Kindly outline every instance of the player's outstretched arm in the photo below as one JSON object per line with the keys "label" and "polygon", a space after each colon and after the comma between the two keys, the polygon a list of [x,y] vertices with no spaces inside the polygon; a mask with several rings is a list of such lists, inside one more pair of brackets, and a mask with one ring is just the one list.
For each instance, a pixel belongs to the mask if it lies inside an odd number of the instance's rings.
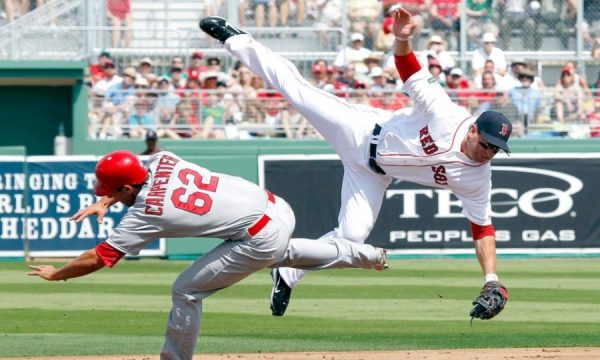
{"label": "player's outstretched arm", "polygon": [[487,235],[475,241],[475,248],[478,260],[485,275],[485,283],[478,296],[473,302],[474,306],[470,312],[471,317],[485,320],[493,318],[503,310],[508,298],[508,293],[506,287],[499,280],[496,274],[496,248],[494,235]]}
{"label": "player's outstretched arm", "polygon": [[102,223],[103,219],[109,208],[111,206],[118,202],[115,198],[109,197],[103,197],[95,203],[85,208],[80,210],[73,215],[70,220],[77,222],[79,222],[91,215],[96,215],[98,223]]}
{"label": "player's outstretched arm", "polygon": [[98,255],[95,249],[89,249],[77,258],[58,269],[51,265],[28,265],[31,270],[27,275],[34,276],[38,276],[46,280],[51,281],[65,280],[86,275],[96,271],[104,267],[105,265],[103,260]]}

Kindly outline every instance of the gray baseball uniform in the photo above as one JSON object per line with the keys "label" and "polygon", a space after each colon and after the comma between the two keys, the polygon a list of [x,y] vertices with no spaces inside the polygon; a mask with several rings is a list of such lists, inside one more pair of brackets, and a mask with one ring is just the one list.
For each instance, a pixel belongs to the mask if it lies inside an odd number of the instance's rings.
{"label": "gray baseball uniform", "polygon": [[146,244],[160,237],[215,237],[227,240],[197,260],[177,278],[172,288],[173,305],[169,317],[161,359],[192,359],[202,317],[202,300],[215,292],[241,280],[256,271],[266,267],[290,266],[310,270],[351,267],[374,268],[381,263],[381,252],[370,245],[358,244],[340,238],[332,238],[322,241],[303,239],[290,239],[295,225],[295,217],[289,205],[282,199],[241,178],[214,172],[185,161],[171,153],[163,151],[152,156],[145,165],[149,171],[148,180],[140,191],[131,207],[107,242],[112,247],[126,254],[137,254]]}

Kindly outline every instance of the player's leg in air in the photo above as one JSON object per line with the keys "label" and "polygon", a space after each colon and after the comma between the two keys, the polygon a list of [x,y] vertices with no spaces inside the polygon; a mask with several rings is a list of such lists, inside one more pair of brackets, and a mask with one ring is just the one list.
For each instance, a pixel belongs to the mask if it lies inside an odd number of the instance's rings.
{"label": "player's leg in air", "polygon": [[[276,54],[254,39],[246,32],[231,25],[225,19],[218,17],[208,17],[200,21],[200,28],[209,35],[223,43],[228,51],[283,95],[319,132],[339,155],[344,165],[344,176],[342,188],[342,206],[338,217],[339,227],[323,236],[319,240],[335,238],[347,239],[362,244],[370,232],[380,209],[384,193],[391,180],[389,177],[378,174],[368,168],[369,144],[376,123],[382,124],[392,116],[390,112],[368,106],[352,104],[343,99],[312,85],[302,77],[293,63]],[[272,273],[274,283],[271,301],[271,308],[273,315],[282,316],[289,303],[292,288],[299,282],[305,272],[301,270],[289,268],[275,268]]]}

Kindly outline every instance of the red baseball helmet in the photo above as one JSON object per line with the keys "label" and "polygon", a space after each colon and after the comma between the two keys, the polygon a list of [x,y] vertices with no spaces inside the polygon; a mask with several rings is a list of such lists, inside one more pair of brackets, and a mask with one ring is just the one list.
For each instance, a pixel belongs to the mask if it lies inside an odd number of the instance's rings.
{"label": "red baseball helmet", "polygon": [[110,153],[101,158],[96,166],[95,172],[96,176],[95,194],[98,196],[104,196],[109,195],[111,191],[126,185],[142,184],[147,177],[148,171],[136,155],[131,152],[123,150],[119,150]]}

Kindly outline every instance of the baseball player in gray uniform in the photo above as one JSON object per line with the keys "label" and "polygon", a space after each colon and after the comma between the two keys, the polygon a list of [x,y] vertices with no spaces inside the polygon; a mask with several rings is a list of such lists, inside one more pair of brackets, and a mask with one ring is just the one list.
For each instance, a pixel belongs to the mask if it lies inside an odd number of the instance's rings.
{"label": "baseball player in gray uniform", "polygon": [[[229,52],[278,91],[313,125],[340,156],[344,169],[338,227],[320,239],[340,237],[362,244],[371,231],[379,212],[385,191],[393,178],[451,190],[462,203],[463,213],[470,223],[476,254],[484,275],[485,285],[481,294],[487,305],[477,299],[470,315],[481,318],[490,318],[499,313],[507,299],[506,289],[499,281],[496,271],[495,233],[491,220],[490,192],[491,188],[491,172],[490,161],[500,149],[509,152],[507,142],[512,130],[512,123],[501,113],[485,112],[477,120],[466,110],[453,103],[445,91],[433,78],[427,69],[420,66],[411,48],[410,41],[415,25],[408,10],[400,9],[394,13],[395,63],[406,90],[415,107],[392,112],[368,106],[352,104],[343,99],[310,85],[291,62],[272,52],[244,31],[233,26],[221,17],[207,17],[200,21],[200,28],[209,35],[221,41]],[[279,268],[272,272],[274,283],[271,302],[272,315],[282,316],[289,302],[291,290],[306,272],[297,269]],[[481,314],[483,308],[490,310],[485,314]],[[490,294],[498,296],[490,301]]]}
{"label": "baseball player in gray uniform", "polygon": [[216,292],[243,279],[254,272],[266,267],[287,266],[314,270],[330,268],[360,268],[382,270],[387,267],[385,250],[336,238],[329,238],[326,242],[304,239],[290,239],[295,225],[295,218],[292,210],[285,200],[241,178],[214,172],[183,160],[172,153],[163,151],[150,157],[145,166],[133,153],[126,151],[115,151],[103,157],[96,166],[96,195],[105,196],[93,205],[74,214],[73,220],[79,221],[92,214],[98,215],[100,221],[110,206],[119,201],[130,208],[113,232],[109,239],[58,269],[47,265],[31,266],[30,275],[52,281],[63,280],[88,274],[107,266],[112,267],[126,254],[135,255],[150,242],[162,237],[214,237],[226,240],[196,261],[178,276],[172,287],[172,308],[169,316],[161,359],[192,359],[202,320],[202,300]]}

